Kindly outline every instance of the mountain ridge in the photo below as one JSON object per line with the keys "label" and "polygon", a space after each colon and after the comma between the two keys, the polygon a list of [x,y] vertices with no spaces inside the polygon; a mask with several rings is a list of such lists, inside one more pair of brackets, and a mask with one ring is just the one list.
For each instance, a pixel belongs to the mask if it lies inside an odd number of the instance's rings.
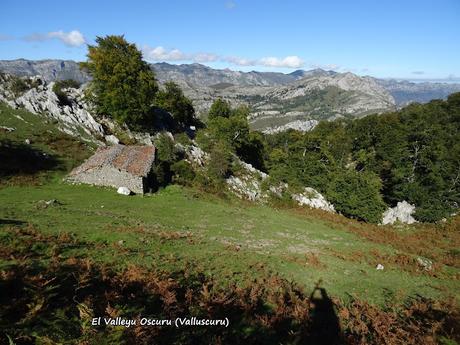
{"label": "mountain ridge", "polygon": [[[317,68],[307,71],[300,69],[287,74],[279,72],[263,72],[255,71],[245,72],[226,69],[215,69],[198,63],[177,65],[161,62],[150,65],[161,85],[170,79],[180,85],[186,95],[193,100],[197,113],[203,117],[215,99],[220,98],[229,101],[232,105],[247,104],[251,106],[252,110],[250,121],[253,128],[268,131],[291,126],[288,124],[324,119],[328,120],[340,117],[357,117],[393,110],[412,102],[424,103],[437,98],[445,99],[449,94],[460,90],[460,84],[420,83],[375,78],[370,76],[359,76],[350,72],[341,73]],[[81,70],[78,63],[72,60],[61,60],[55,59],[35,60],[18,59],[14,60],[0,60],[0,71],[19,76],[41,75],[46,82],[65,79],[74,79],[81,83],[87,83],[91,78],[86,72]]]}

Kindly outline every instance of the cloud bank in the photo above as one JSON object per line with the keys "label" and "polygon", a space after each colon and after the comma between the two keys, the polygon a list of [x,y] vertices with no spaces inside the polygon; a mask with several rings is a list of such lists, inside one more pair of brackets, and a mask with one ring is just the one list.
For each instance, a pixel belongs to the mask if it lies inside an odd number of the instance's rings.
{"label": "cloud bank", "polygon": [[200,63],[209,62],[217,62],[215,61],[225,62],[239,66],[260,66],[286,68],[299,68],[304,66],[304,61],[297,56],[288,56],[283,58],[273,57],[263,57],[259,59],[250,59],[234,56],[221,56],[210,53],[197,53],[187,54],[177,49],[172,49],[168,50],[161,46],[153,47],[146,45],[141,48],[146,59],[152,61],[167,61],[171,62],[178,61],[191,61]]}
{"label": "cloud bank", "polygon": [[25,37],[24,36],[24,40],[31,42],[44,41],[53,39],[57,39],[66,45],[72,47],[77,47],[85,44],[86,40],[82,33],[77,30],[73,30],[69,32],[65,32],[61,30],[59,31],[49,32],[45,34],[38,33],[34,33]]}

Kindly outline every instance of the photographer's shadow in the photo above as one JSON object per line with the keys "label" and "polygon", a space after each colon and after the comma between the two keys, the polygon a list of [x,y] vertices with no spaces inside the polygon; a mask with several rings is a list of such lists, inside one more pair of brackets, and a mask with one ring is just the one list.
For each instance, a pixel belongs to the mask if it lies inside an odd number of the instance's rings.
{"label": "photographer's shadow", "polygon": [[309,336],[305,344],[318,345],[335,345],[344,344],[344,340],[338,316],[337,316],[333,301],[329,297],[325,289],[318,286],[317,285],[310,295],[310,302],[312,305],[312,318],[311,320]]}

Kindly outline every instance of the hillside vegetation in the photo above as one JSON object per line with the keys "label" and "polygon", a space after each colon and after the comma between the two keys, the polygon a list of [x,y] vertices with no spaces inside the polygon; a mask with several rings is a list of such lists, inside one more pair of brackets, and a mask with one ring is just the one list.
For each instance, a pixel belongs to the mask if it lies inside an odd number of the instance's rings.
{"label": "hillside vegetation", "polygon": [[[460,94],[453,94],[445,101],[433,101],[425,105],[415,104],[396,112],[353,120],[322,121],[310,132],[289,131],[267,136],[249,129],[250,107],[218,99],[211,105],[205,124],[196,118],[193,103],[176,83],[168,82],[158,89],[155,75],[149,68],[137,47],[120,36],[106,36],[89,47],[89,60],[83,64],[93,78],[81,100],[83,89],[75,90],[78,83],[66,80],[51,85],[5,75],[9,83],[3,90],[2,99],[13,107],[24,106],[35,114],[0,104],[0,342],[12,344],[275,344],[458,344],[460,340],[460,217],[456,214],[460,201]],[[103,143],[155,144],[156,158],[151,173],[158,192],[129,196],[117,194],[112,188],[68,184],[63,178]],[[91,325],[94,317],[170,319],[189,317],[226,320],[227,326],[200,327]],[[403,199],[415,205],[418,224],[379,225],[384,210]],[[298,206],[295,192],[322,203],[324,211]],[[353,96],[331,88],[319,97],[340,102]],[[328,78],[335,83],[354,83],[355,76],[330,74]],[[365,79],[386,102],[391,97],[369,78]],[[278,93],[275,97],[296,103],[300,99]],[[235,186],[254,188],[245,193],[235,192]],[[310,91],[309,87],[299,83],[299,93]],[[11,84],[21,97],[12,93]],[[93,140],[78,134],[82,131]],[[94,117],[89,111],[95,105]]]}
{"label": "hillside vegetation", "polygon": [[415,104],[407,107],[398,112],[369,116],[351,121],[322,122],[312,131],[305,133],[289,131],[267,137],[267,170],[274,180],[300,186],[308,185],[318,189],[333,203],[340,212],[350,217],[372,222],[379,222],[386,205],[394,206],[398,201],[406,200],[417,206],[416,218],[421,221],[433,222],[449,216],[458,210],[460,200],[460,93],[450,95],[447,101],[433,101],[425,105]]}
{"label": "hillside vegetation", "polygon": [[[47,166],[38,174],[40,185],[36,185],[35,179],[14,181],[10,176],[0,190],[0,287],[10,298],[1,298],[2,341],[8,337],[18,344],[40,341],[50,343],[76,343],[84,341],[103,343],[132,343],[156,341],[181,344],[200,339],[237,343],[297,343],[310,339],[318,343],[379,344],[384,340],[396,344],[401,337],[428,344],[456,338],[458,334],[455,328],[460,275],[458,217],[442,225],[412,227],[403,231],[397,228],[371,226],[321,211],[277,208],[246,203],[228,196],[224,199],[189,188],[170,186],[153,195],[126,197],[115,194],[112,189],[69,185],[59,179],[80,160],[81,156],[70,159],[77,151],[74,145],[59,145],[59,149],[38,134],[41,130],[54,132],[49,123],[40,128],[37,116],[4,106],[1,113],[6,125],[15,126],[15,131],[2,133],[11,143],[20,145],[28,137],[35,149],[54,155],[55,160],[69,165]],[[98,330],[89,326],[92,315],[134,317],[138,315],[161,318],[189,315],[230,318],[231,328],[183,328],[179,332],[167,327],[145,328],[104,327]],[[422,266],[419,259],[429,260],[431,267]],[[378,264],[384,265],[384,271],[376,270]],[[81,154],[88,154],[90,149],[83,148]]]}

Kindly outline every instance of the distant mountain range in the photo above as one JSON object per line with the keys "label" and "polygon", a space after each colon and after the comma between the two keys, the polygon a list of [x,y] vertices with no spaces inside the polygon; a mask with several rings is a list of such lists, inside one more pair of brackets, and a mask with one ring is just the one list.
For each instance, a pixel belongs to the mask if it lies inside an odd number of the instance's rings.
{"label": "distant mountain range", "polygon": [[[372,113],[392,110],[412,102],[427,102],[433,99],[444,99],[451,93],[460,91],[460,84],[444,83],[417,83],[358,76],[352,73],[339,73],[320,69],[308,70],[297,70],[288,74],[273,72],[244,72],[214,69],[197,63],[177,65],[165,63],[157,63],[151,65],[160,83],[170,80],[174,81],[182,87],[186,95],[192,99],[199,114],[204,115],[214,99],[220,97],[236,104],[248,103],[253,110],[250,120],[252,127],[261,130],[270,131],[285,127],[291,123],[299,123],[315,120],[362,116]],[[18,58],[18,60],[0,61],[0,71],[19,76],[41,75],[46,81],[73,79],[83,83],[89,81],[90,77],[80,69],[77,62],[69,60],[46,60],[32,61]]]}

